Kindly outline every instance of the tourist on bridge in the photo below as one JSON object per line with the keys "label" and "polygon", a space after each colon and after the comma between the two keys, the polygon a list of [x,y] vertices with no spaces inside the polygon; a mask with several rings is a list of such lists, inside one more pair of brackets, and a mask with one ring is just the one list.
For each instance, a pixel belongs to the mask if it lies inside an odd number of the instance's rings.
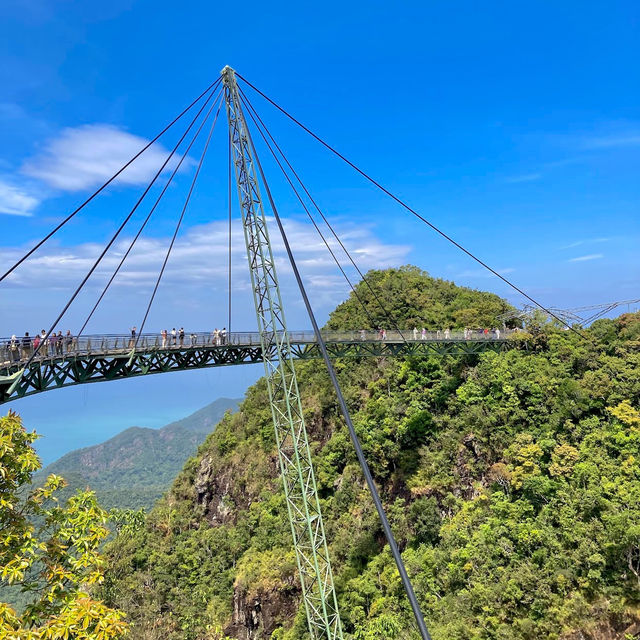
{"label": "tourist on bridge", "polygon": [[65,347],[67,352],[68,352],[72,351],[74,339],[72,334],[70,330],[67,330],[65,337]]}
{"label": "tourist on bridge", "polygon": [[64,337],[63,339],[62,331],[58,331],[58,333],[56,337],[56,341],[55,345],[56,355],[62,355],[63,353]]}
{"label": "tourist on bridge", "polygon": [[179,344],[181,348],[184,344],[184,342],[185,332],[183,327],[181,327],[178,332]]}
{"label": "tourist on bridge", "polygon": [[497,339],[499,340],[500,338],[501,333],[499,328],[496,328],[494,331],[495,334]]}
{"label": "tourist on bridge", "polygon": [[220,340],[222,345],[224,345],[226,344],[227,336],[227,332],[226,327],[223,327],[221,331],[220,332]]}
{"label": "tourist on bridge", "polygon": [[360,339],[361,341],[365,341],[366,339],[366,331],[363,329],[361,329],[360,332]]}
{"label": "tourist on bridge", "polygon": [[135,326],[130,329],[131,335],[131,337],[129,343],[129,348],[133,348],[135,344],[137,327]]}
{"label": "tourist on bridge", "polygon": [[449,328],[447,328],[446,330],[445,328],[444,335],[445,339],[448,340],[450,339],[451,333]]}
{"label": "tourist on bridge", "polygon": [[414,326],[413,331],[413,339],[414,341],[418,339],[418,331],[417,327]]}
{"label": "tourist on bridge", "polygon": [[427,336],[427,332],[425,327],[423,327],[421,331],[421,338],[422,340],[426,340]]}
{"label": "tourist on bridge", "polygon": [[216,328],[215,328],[212,335],[213,335],[213,342],[215,346],[219,346],[220,344],[220,331]]}
{"label": "tourist on bridge", "polygon": [[25,332],[25,334],[22,340],[22,360],[26,360],[30,357],[31,353],[32,342],[30,337],[29,332]]}
{"label": "tourist on bridge", "polygon": [[171,344],[174,346],[176,346],[177,342],[177,333],[175,327],[171,329]]}
{"label": "tourist on bridge", "polygon": [[49,336],[48,340],[49,354],[49,355],[54,356],[56,355],[57,345],[57,336],[54,330]]}
{"label": "tourist on bridge", "polygon": [[20,357],[18,341],[15,334],[13,334],[10,341],[9,345],[10,357],[11,362],[16,362],[20,360]]}
{"label": "tourist on bridge", "polygon": [[167,339],[168,333],[166,329],[161,330],[162,348],[166,348],[167,344]]}

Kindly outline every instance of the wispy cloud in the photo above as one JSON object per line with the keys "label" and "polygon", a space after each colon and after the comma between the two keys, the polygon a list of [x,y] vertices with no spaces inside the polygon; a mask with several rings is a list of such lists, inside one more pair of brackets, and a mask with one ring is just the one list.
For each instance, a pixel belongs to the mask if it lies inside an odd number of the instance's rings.
{"label": "wispy cloud", "polygon": [[18,216],[32,216],[33,212],[40,202],[40,199],[29,193],[23,188],[10,183],[0,178],[0,214],[4,214]]}
{"label": "wispy cloud", "polygon": [[513,184],[536,181],[542,177],[542,173],[532,173],[528,174],[520,175],[506,178],[505,182]]}
{"label": "wispy cloud", "polygon": [[589,254],[587,255],[581,256],[569,259],[568,262],[581,262],[594,260],[603,258],[605,256],[602,254]]}
{"label": "wispy cloud", "polygon": [[566,245],[559,248],[564,250],[566,249],[577,248],[575,247],[591,244],[597,244],[607,242],[611,239],[610,238],[603,237],[599,238],[595,238],[578,240]]}
{"label": "wispy cloud", "polygon": [[[146,139],[127,132],[115,126],[106,124],[91,124],[62,130],[58,136],[49,140],[40,153],[25,162],[21,170],[23,174],[42,181],[50,187],[63,191],[77,191],[98,186],[111,176],[144,146],[148,143]],[[163,163],[169,152],[157,143],[147,150],[118,177],[118,183],[128,185],[137,185],[147,183]]]}
{"label": "wispy cloud", "polygon": [[620,147],[640,146],[640,129],[627,131],[627,132],[604,135],[597,135],[585,137],[582,142],[584,149],[604,149]]}

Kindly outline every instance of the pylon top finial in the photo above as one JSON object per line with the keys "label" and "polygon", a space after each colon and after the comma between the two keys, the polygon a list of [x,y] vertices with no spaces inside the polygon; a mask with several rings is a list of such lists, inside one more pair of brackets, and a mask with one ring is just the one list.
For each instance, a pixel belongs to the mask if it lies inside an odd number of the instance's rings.
{"label": "pylon top finial", "polygon": [[225,77],[229,75],[235,75],[235,71],[231,66],[227,65],[221,70],[221,74],[224,78]]}

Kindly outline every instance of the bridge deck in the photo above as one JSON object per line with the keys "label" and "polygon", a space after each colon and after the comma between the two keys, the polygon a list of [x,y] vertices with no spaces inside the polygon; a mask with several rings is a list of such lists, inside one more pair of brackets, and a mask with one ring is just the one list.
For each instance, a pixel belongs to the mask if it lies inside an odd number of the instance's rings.
{"label": "bridge deck", "polygon": [[[33,353],[33,344],[20,338],[0,340],[0,404],[22,397],[61,387],[175,371],[262,362],[263,356],[258,333],[232,333],[222,337],[207,333],[189,333],[182,338],[170,335],[165,338],[158,334],[146,334],[133,338],[129,335],[104,335],[54,339],[43,345],[26,370],[24,366]],[[433,353],[443,355],[468,355],[490,350],[499,351],[508,349],[512,344],[504,333],[472,331],[465,337],[463,333],[433,332],[414,336],[413,332],[387,332],[384,340],[376,332],[339,332],[323,332],[330,355],[335,358],[356,357],[406,357]],[[320,358],[319,348],[312,332],[290,332],[291,355],[298,359]]]}

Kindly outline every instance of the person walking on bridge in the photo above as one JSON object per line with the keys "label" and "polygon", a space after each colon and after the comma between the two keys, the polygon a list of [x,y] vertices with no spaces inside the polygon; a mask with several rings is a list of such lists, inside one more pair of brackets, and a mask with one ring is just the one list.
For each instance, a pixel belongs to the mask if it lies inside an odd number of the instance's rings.
{"label": "person walking on bridge", "polygon": [[62,331],[58,331],[58,333],[56,337],[56,355],[62,355],[63,353],[64,339],[62,333]]}
{"label": "person walking on bridge", "polygon": [[135,344],[137,327],[135,326],[130,329],[131,335],[131,337],[129,343],[129,348],[133,348]]}
{"label": "person walking on bridge", "polygon": [[444,336],[446,340],[449,340],[450,338],[451,333],[449,328],[446,328],[444,332]]}
{"label": "person walking on bridge", "polygon": [[227,332],[226,327],[223,327],[221,331],[220,332],[220,340],[222,345],[224,345],[226,344],[227,336]]}
{"label": "person walking on bridge", "polygon": [[426,340],[427,336],[427,332],[425,327],[423,327],[421,331],[421,340]]}
{"label": "person walking on bridge", "polygon": [[31,353],[31,345],[32,347],[31,338],[29,332],[25,332],[25,334],[22,340],[22,360],[26,360],[30,357]]}
{"label": "person walking on bridge", "polygon": [[183,327],[181,327],[178,332],[179,344],[180,347],[183,347],[184,343],[185,332]]}
{"label": "person walking on bridge", "polygon": [[413,331],[413,339],[414,341],[418,339],[418,331],[417,327],[414,326]]}
{"label": "person walking on bridge", "polygon": [[177,337],[177,333],[175,327],[171,329],[171,342],[172,346],[176,346]]}
{"label": "person walking on bridge", "polygon": [[20,355],[19,350],[18,341],[15,334],[12,334],[11,340],[9,344],[10,358],[11,362],[16,362],[20,360]]}
{"label": "person walking on bridge", "polygon": [[56,355],[56,350],[57,338],[56,333],[54,330],[49,336],[48,341],[47,339],[49,355],[54,356]]}
{"label": "person walking on bridge", "polygon": [[162,346],[163,349],[166,348],[167,344],[167,339],[168,333],[166,329],[163,329],[161,332]]}

